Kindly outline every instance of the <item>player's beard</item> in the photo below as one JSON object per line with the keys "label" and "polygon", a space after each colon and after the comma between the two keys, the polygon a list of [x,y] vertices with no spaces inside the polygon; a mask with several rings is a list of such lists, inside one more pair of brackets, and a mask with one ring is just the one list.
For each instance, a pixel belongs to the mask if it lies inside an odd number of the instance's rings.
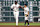
{"label": "player's beard", "polygon": [[17,5],[17,3],[14,4]]}

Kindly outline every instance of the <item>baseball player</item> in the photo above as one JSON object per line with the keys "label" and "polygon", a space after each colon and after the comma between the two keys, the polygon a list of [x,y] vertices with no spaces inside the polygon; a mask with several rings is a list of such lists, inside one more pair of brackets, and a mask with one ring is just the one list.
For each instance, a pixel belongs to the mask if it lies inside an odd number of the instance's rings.
{"label": "baseball player", "polygon": [[28,18],[29,14],[29,8],[27,7],[27,3],[26,5],[25,3],[24,8],[22,7],[24,9],[25,21],[25,26],[27,21],[28,25],[29,26]]}
{"label": "baseball player", "polygon": [[21,7],[18,3],[17,5],[17,1],[14,2],[16,3],[11,6],[12,10],[13,8],[13,13],[16,20],[16,25],[18,25],[18,20],[19,12],[19,8],[21,8]]}

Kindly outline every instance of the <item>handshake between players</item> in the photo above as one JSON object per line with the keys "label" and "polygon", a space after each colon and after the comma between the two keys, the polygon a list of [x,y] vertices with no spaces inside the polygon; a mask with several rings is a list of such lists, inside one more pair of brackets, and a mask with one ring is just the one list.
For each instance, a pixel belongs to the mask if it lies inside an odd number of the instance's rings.
{"label": "handshake between players", "polygon": [[19,12],[19,8],[23,8],[24,9],[25,21],[25,26],[27,21],[29,27],[28,17],[29,15],[29,7],[28,9],[27,4],[24,4],[24,7],[19,5],[17,2],[18,1],[15,1],[15,5],[14,3],[11,7],[13,9],[13,13],[16,20],[16,25],[18,25],[18,20]]}

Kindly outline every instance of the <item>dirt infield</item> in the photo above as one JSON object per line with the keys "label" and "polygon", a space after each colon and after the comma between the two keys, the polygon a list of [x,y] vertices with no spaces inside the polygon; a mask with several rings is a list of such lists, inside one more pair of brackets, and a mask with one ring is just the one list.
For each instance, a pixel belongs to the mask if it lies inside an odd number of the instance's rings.
{"label": "dirt infield", "polygon": [[40,27],[40,26],[21,26],[9,25],[0,25],[0,27]]}

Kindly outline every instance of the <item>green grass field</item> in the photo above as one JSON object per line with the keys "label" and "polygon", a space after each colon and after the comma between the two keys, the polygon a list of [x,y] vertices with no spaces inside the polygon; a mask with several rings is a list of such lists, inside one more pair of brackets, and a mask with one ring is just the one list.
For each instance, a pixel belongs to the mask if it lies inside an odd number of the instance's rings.
{"label": "green grass field", "polygon": [[[16,23],[0,23],[0,25],[16,25]],[[40,23],[30,23],[30,25],[40,25]],[[17,25],[24,25],[24,23],[20,23]]]}

